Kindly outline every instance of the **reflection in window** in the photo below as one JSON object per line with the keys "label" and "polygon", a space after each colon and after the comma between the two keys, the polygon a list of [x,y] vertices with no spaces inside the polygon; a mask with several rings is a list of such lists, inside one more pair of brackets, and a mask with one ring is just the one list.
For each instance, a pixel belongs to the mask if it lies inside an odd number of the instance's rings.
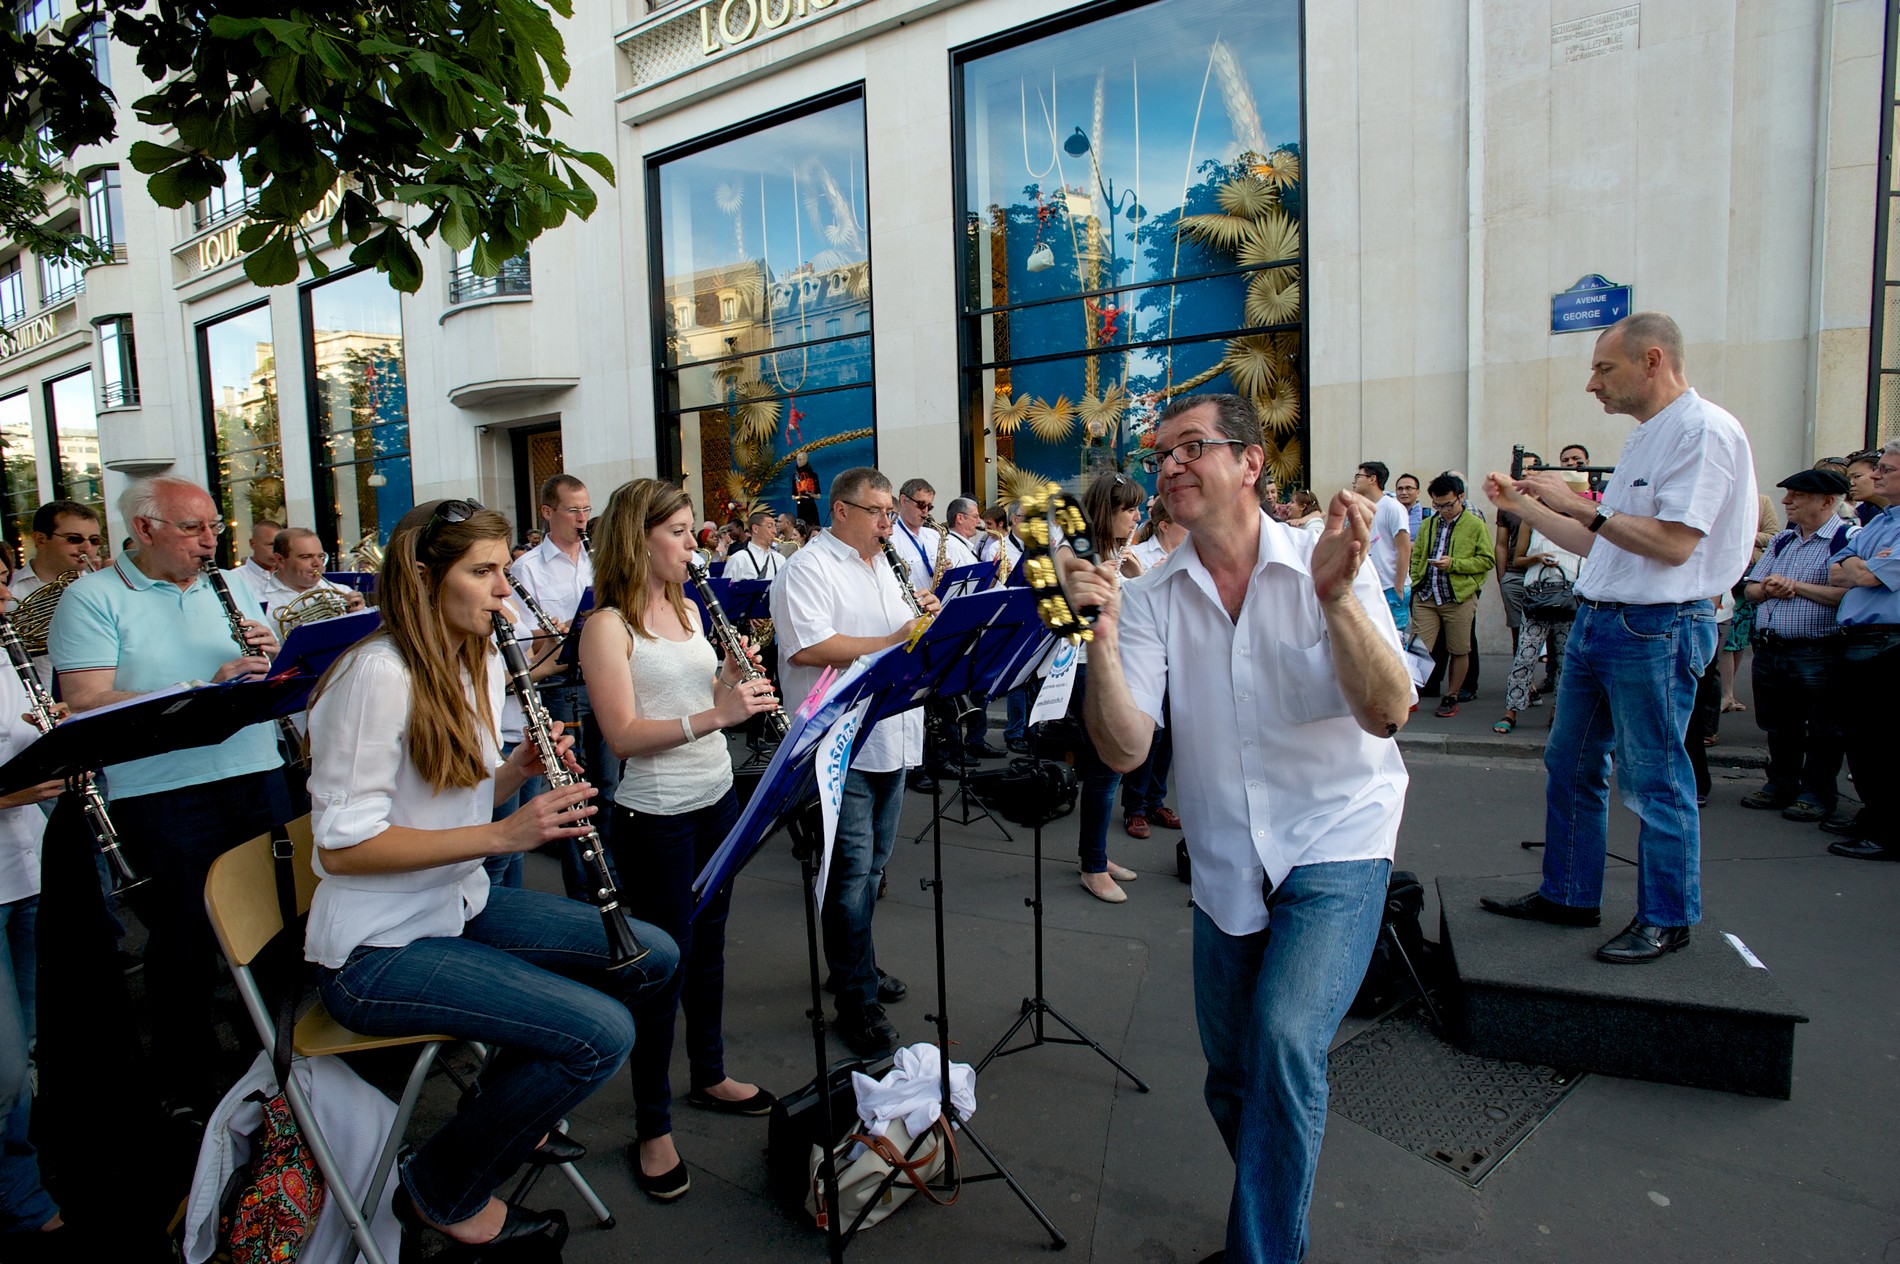
{"label": "reflection in window", "polygon": [[71,261],[41,256],[38,260],[40,276],[42,307],[52,307],[63,303],[84,292],[83,270]]}
{"label": "reflection in window", "polygon": [[200,326],[199,343],[208,451],[212,454],[210,490],[230,528],[223,549],[248,538],[256,520],[286,521],[280,412],[269,306],[261,304]]}
{"label": "reflection in window", "polygon": [[59,6],[57,0],[19,0],[14,6],[14,24],[16,32],[23,35],[29,35],[54,22],[59,17]]}
{"label": "reflection in window", "polygon": [[5,538],[14,548],[14,561],[19,561],[19,545],[30,535],[32,518],[42,500],[38,482],[38,466],[33,437],[29,394],[24,389],[0,400],[0,459],[4,468],[4,492]]}
{"label": "reflection in window", "polygon": [[[657,334],[656,360],[662,365],[659,445],[666,474],[689,478],[686,485],[706,516],[723,521],[750,504],[790,511],[798,460],[828,474],[876,461],[868,315],[871,304],[862,99],[853,96],[727,142],[656,163],[658,200],[651,213],[664,264],[656,308],[672,318]],[[826,343],[827,328],[860,323],[864,335]],[[819,521],[816,498],[797,502],[800,514]]]}
{"label": "reflection in window", "polygon": [[87,193],[88,221],[92,239],[100,246],[112,251],[117,259],[124,260],[126,238],[119,168],[106,167],[89,176],[86,183]]}
{"label": "reflection in window", "polygon": [[97,18],[88,27],[84,40],[91,52],[95,76],[102,86],[111,88],[110,59],[110,40],[108,24],[104,18]]}
{"label": "reflection in window", "polygon": [[453,304],[500,296],[525,296],[532,294],[530,256],[528,251],[504,261],[495,276],[482,277],[474,269],[474,246],[456,253],[449,279],[449,302]]}
{"label": "reflection in window", "polygon": [[90,368],[45,383],[45,405],[50,437],[54,496],[74,500],[94,508],[103,526],[107,524],[92,373]]}
{"label": "reflection in window", "polygon": [[233,157],[222,161],[220,165],[225,181],[220,185],[213,185],[205,199],[194,205],[196,227],[201,229],[246,211],[258,201],[262,191],[246,186],[241,173],[239,158]]}
{"label": "reflection in window", "polygon": [[23,319],[26,314],[26,304],[23,272],[20,257],[16,256],[0,264],[0,326],[8,326]]}
{"label": "reflection in window", "polygon": [[1282,487],[1303,484],[1301,103],[1299,9],[1294,0],[1173,0],[1124,12],[1010,47],[989,46],[958,62],[956,79],[966,147],[959,156],[964,377],[972,451],[985,495],[1010,495],[1031,479],[1072,478],[1099,465],[1129,469],[1166,402],[1188,392],[1234,392],[1252,397],[1269,432],[1268,460]]}
{"label": "reflection in window", "polygon": [[96,326],[101,363],[101,406],[106,408],[135,406],[140,402],[132,318],[125,316],[99,321]]}
{"label": "reflection in window", "polygon": [[399,296],[378,272],[358,271],[305,290],[306,355],[313,366],[314,435],[319,530],[332,553],[350,550],[367,536],[386,546],[392,527],[414,504]]}

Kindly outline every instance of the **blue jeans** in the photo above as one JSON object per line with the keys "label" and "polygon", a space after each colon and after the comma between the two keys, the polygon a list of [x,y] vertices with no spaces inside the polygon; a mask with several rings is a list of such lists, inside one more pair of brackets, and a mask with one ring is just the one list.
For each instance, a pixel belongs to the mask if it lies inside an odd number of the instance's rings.
{"label": "blue jeans", "polygon": [[35,1025],[37,895],[0,906],[0,1233],[37,1231],[59,1212],[42,1186],[36,1151],[28,1138],[31,1111],[30,1054]]}
{"label": "blue jeans", "polygon": [[667,985],[678,964],[677,948],[663,931],[634,921],[632,929],[649,954],[617,974],[607,968],[607,944],[598,912],[588,905],[530,889],[492,888],[486,908],[456,937],[422,938],[400,948],[358,947],[338,970],[319,970],[321,1000],[343,1026],[370,1035],[441,1034],[491,1045],[496,1049],[478,1084],[462,1097],[457,1113],[420,1147],[402,1169],[402,1181],[423,1216],[438,1223],[454,1223],[474,1216],[549,1130],[617,1072],[635,1041],[631,1008]]}
{"label": "blue jeans", "polygon": [[1699,823],[1693,767],[1684,743],[1698,680],[1716,652],[1716,629],[1711,601],[1601,608],[1580,604],[1565,650],[1555,725],[1546,746],[1547,814],[1541,895],[1557,903],[1581,908],[1601,905],[1608,819],[1608,787],[1612,748],[1622,800],[1640,819],[1637,917],[1652,926],[1689,926],[1700,921]]}
{"label": "blue jeans", "polygon": [[1194,914],[1194,982],[1199,1036],[1209,1064],[1204,1097],[1236,1167],[1225,1245],[1228,1264],[1296,1264],[1307,1246],[1307,1214],[1326,1120],[1328,1047],[1365,973],[1381,922],[1391,863],[1382,859],[1305,865],[1294,868],[1268,899],[1269,928],[1246,936],[1228,936],[1198,907]]}
{"label": "blue jeans", "polygon": [[1408,629],[1410,620],[1410,602],[1407,588],[1384,589],[1384,594],[1397,628],[1402,633]]}
{"label": "blue jeans", "polygon": [[736,822],[739,810],[736,793],[730,789],[716,804],[674,816],[638,814],[616,805],[613,837],[618,871],[632,879],[622,898],[633,917],[659,927],[676,941],[682,965],[669,986],[654,991],[635,1012],[638,1037],[630,1061],[637,1138],[644,1141],[671,1133],[669,1068],[673,1048],[676,1011],[684,1009],[692,1089],[700,1090],[725,1080],[722,1026],[725,932],[732,894],[730,882],[717,893],[697,920],[690,919],[697,900],[691,884]]}
{"label": "blue jeans", "polygon": [[1028,717],[1033,708],[1034,687],[1029,684],[1006,693],[1006,741],[1019,744],[1028,741]]}
{"label": "blue jeans", "polygon": [[[524,868],[523,853],[509,853],[488,856],[483,863],[493,885],[499,886],[520,887],[524,885]],[[491,820],[498,822],[513,814],[524,802],[522,791],[525,786],[495,807]],[[504,742],[500,754],[505,761],[518,746],[520,742]]]}
{"label": "blue jeans", "polygon": [[1087,665],[1078,665],[1067,714],[1077,722],[1082,737],[1076,752],[1076,770],[1080,777],[1078,854],[1081,869],[1086,875],[1107,871],[1107,839],[1116,791],[1122,777],[1101,760],[1087,734],[1087,726],[1083,719],[1083,703],[1087,679]]}
{"label": "blue jeans", "polygon": [[895,844],[904,790],[905,771],[863,772],[855,769],[847,771],[822,914],[826,958],[832,981],[836,983],[839,1014],[859,1013],[876,1003],[877,977],[872,928],[879,882]]}
{"label": "blue jeans", "polygon": [[1172,758],[1171,730],[1167,725],[1167,707],[1164,699],[1164,724],[1155,730],[1147,757],[1139,768],[1122,778],[1122,811],[1125,818],[1138,814],[1151,815],[1165,804]]}
{"label": "blue jeans", "polygon": [[[569,733],[579,726],[575,751],[588,780],[599,792],[594,802],[598,810],[593,820],[604,841],[610,833],[610,810],[622,771],[622,764],[609,747],[593,715],[585,686],[577,683],[543,684],[539,692],[551,718],[562,722]],[[571,898],[582,899],[596,884],[580,857],[579,844],[570,841],[559,846],[566,890]],[[520,790],[522,803],[547,790],[545,778],[530,778]]]}

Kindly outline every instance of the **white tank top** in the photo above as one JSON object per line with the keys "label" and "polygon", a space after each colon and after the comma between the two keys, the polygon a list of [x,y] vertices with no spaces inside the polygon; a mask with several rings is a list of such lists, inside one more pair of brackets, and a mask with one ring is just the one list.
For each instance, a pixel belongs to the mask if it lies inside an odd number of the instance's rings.
{"label": "white tank top", "polygon": [[[733,783],[731,757],[722,731],[702,735],[697,741],[652,754],[626,758],[614,801],[632,812],[675,816],[716,803]],[[643,637],[629,626],[632,649],[629,663],[638,719],[674,719],[708,710],[713,704],[711,679],[720,665],[718,655],[704,636],[696,635],[683,642]]]}

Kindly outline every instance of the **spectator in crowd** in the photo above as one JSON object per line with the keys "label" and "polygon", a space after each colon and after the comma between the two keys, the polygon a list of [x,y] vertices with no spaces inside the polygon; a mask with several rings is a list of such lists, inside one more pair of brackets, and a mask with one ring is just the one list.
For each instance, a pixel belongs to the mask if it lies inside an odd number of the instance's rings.
{"label": "spectator in crowd", "polygon": [[1325,510],[1312,492],[1302,489],[1291,494],[1288,503],[1288,516],[1285,521],[1288,526],[1319,534],[1325,529]]}
{"label": "spectator in crowd", "polygon": [[1408,472],[1400,475],[1394,482],[1394,496],[1407,511],[1409,531],[1412,539],[1417,540],[1419,525],[1427,510],[1420,498],[1420,482],[1416,476]]}
{"label": "spectator in crowd", "polygon": [[1893,783],[1884,780],[1891,772],[1892,730],[1888,727],[1889,709],[1878,704],[1900,687],[1900,555],[1900,505],[1900,441],[1886,442],[1874,467],[1872,491],[1888,503],[1881,513],[1852,536],[1829,569],[1829,584],[1846,590],[1836,613],[1842,637],[1836,694],[1853,702],[1841,710],[1846,759],[1863,806],[1852,822],[1839,827],[1847,836],[1829,846],[1831,854],[1866,860],[1900,861],[1900,799]]}
{"label": "spectator in crowd", "polygon": [[[1171,716],[1165,697],[1161,722],[1155,729],[1147,756],[1139,768],[1122,778],[1122,800],[1125,831],[1132,837],[1142,840],[1151,836],[1151,824],[1174,830],[1182,829],[1180,818],[1165,805],[1172,754]],[[1174,521],[1162,496],[1152,497],[1146,538],[1131,549],[1147,575],[1164,563],[1187,537],[1187,530]],[[1290,494],[1288,508],[1298,507],[1302,497],[1311,500],[1311,494],[1303,490]]]}
{"label": "spectator in crowd", "polygon": [[[1495,733],[1508,734],[1515,728],[1522,711],[1539,703],[1538,691],[1530,685],[1540,652],[1546,654],[1545,684],[1553,693],[1560,675],[1563,654],[1574,614],[1525,610],[1507,686],[1507,708],[1503,717],[1493,725]],[[1581,569],[1582,557],[1558,546],[1533,529],[1523,527],[1512,563],[1523,582],[1535,584],[1560,578],[1573,589]],[[1553,728],[1557,708],[1551,707],[1549,725]]]}
{"label": "spectator in crowd", "polygon": [[774,547],[782,556],[788,557],[795,553],[801,544],[800,534],[797,530],[797,521],[792,514],[780,513],[776,520],[776,539]]}
{"label": "spectator in crowd", "polygon": [[1409,594],[1413,539],[1409,516],[1404,507],[1385,489],[1390,477],[1389,467],[1381,462],[1371,461],[1360,464],[1353,479],[1352,490],[1374,504],[1374,519],[1368,555],[1399,630],[1402,634],[1408,627]]}
{"label": "spectator in crowd", "polygon": [[1881,454],[1878,448],[1856,453],[1847,458],[1846,473],[1850,488],[1848,499],[1853,503],[1857,520],[1864,526],[1876,519],[1890,502],[1878,489],[1875,476]]}
{"label": "spectator in crowd", "polygon": [[[1755,604],[1742,593],[1742,580],[1737,578],[1734,613],[1718,656],[1721,670],[1722,708],[1723,713],[1742,712],[1748,708],[1735,697],[1734,685],[1743,657],[1750,645],[1755,621]],[[1749,564],[1751,568],[1760,561],[1768,544],[1782,528],[1772,497],[1764,492],[1758,496],[1755,541]]]}
{"label": "spectator in crowd", "polygon": [[1421,522],[1420,546],[1413,554],[1410,571],[1412,592],[1411,619],[1425,648],[1435,648],[1442,633],[1449,659],[1442,697],[1435,714],[1441,718],[1455,717],[1472,650],[1472,631],[1484,576],[1491,572],[1495,563],[1491,537],[1480,518],[1466,511],[1465,484],[1460,477],[1447,472],[1434,479],[1427,488],[1433,510]]}
{"label": "spectator in crowd", "polygon": [[1837,778],[1843,757],[1833,676],[1839,650],[1835,612],[1847,590],[1827,584],[1830,559],[1846,542],[1849,526],[1835,518],[1836,505],[1847,489],[1846,479],[1831,472],[1803,470],[1780,482],[1790,525],[1775,536],[1748,576],[1746,597],[1757,604],[1752,677],[1757,723],[1767,736],[1769,759],[1765,785],[1740,800],[1745,808],[1780,811],[1789,821],[1820,822],[1834,810],[1838,799]]}
{"label": "spectator in crowd", "polygon": [[1261,483],[1261,503],[1269,515],[1280,521],[1285,521],[1287,505],[1282,499],[1277,481],[1270,476]]}
{"label": "spectator in crowd", "polygon": [[1520,563],[1521,546],[1527,531],[1518,515],[1506,509],[1498,509],[1493,541],[1498,585],[1506,623],[1511,636],[1513,661],[1519,645],[1524,614],[1525,568],[1528,563]]}
{"label": "spectator in crowd", "polygon": [[[1848,472],[1848,458],[1836,456],[1823,456],[1815,461],[1811,468],[1816,471],[1838,474],[1845,483],[1849,483]],[[1850,482],[1850,491],[1838,499],[1835,512],[1838,518],[1858,523]]]}
{"label": "spectator in crowd", "polygon": [[[1567,469],[1583,469],[1591,463],[1587,448],[1583,445],[1573,443],[1565,446],[1560,452],[1559,464]],[[1601,492],[1597,482],[1599,475],[1585,474],[1587,489],[1577,494],[1593,501],[1601,501]]]}

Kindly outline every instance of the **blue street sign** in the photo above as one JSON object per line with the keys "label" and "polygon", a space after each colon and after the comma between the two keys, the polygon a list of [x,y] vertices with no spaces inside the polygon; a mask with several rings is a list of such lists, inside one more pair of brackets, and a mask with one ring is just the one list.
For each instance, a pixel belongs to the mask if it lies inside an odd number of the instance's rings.
{"label": "blue street sign", "polygon": [[1565,291],[1551,295],[1551,332],[1555,334],[1606,328],[1633,312],[1632,287],[1614,284],[1600,274],[1588,274]]}

